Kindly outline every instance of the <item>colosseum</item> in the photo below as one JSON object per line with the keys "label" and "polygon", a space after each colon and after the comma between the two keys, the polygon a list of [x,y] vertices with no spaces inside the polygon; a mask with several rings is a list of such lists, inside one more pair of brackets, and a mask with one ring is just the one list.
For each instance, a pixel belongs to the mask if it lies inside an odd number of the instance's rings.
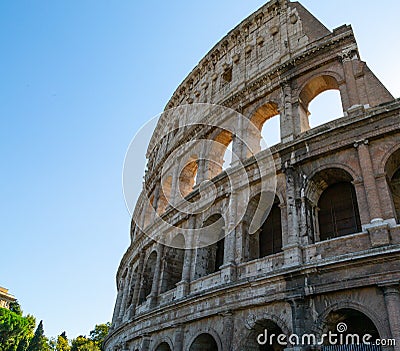
{"label": "colosseum", "polygon": [[[349,348],[348,335],[368,336],[369,350],[400,350],[400,100],[394,98],[360,57],[353,30],[346,24],[330,31],[299,3],[286,0],[272,0],[248,17],[215,45],[178,87],[158,121],[147,151],[147,168],[142,192],[133,211],[130,246],[122,258],[117,274],[117,296],[111,329],[104,345],[106,351],[184,351],[295,350],[315,348],[330,350],[364,350],[368,348]],[[309,107],[312,100],[327,90],[335,90],[340,93],[342,117],[310,129]],[[268,148],[261,147],[261,131],[265,123],[275,118],[280,122],[280,142]],[[222,124],[210,123],[207,114],[198,113],[197,107],[216,106],[216,115],[232,114],[232,119],[215,119]],[[334,349],[322,338],[330,332],[344,337]],[[234,155],[229,165],[224,164],[224,155],[229,148]],[[190,148],[191,140],[202,141],[201,148]],[[196,245],[202,237],[214,237],[207,244]],[[304,334],[314,335],[305,343]],[[212,202],[208,198],[208,193],[213,193]]]}

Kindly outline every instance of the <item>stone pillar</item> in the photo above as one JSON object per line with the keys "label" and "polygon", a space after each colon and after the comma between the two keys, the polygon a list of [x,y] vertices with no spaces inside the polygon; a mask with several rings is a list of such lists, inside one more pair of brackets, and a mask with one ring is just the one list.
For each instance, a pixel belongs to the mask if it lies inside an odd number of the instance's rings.
{"label": "stone pillar", "polygon": [[296,204],[296,187],[295,170],[292,166],[288,166],[285,170],[286,182],[286,193],[287,215],[287,239],[282,241],[286,243],[283,247],[285,265],[290,266],[294,266],[298,265],[302,263],[302,254],[300,246],[299,237],[299,228],[297,211]]}
{"label": "stone pillar", "polygon": [[281,142],[285,142],[292,141],[296,135],[300,134],[301,127],[300,118],[300,114],[298,110],[296,114],[293,113],[292,94],[291,87],[289,82],[283,82],[281,86],[281,93],[282,97],[281,102],[282,106],[280,110],[280,126]]}
{"label": "stone pillar", "polygon": [[355,143],[353,147],[357,147],[359,162],[362,173],[365,191],[369,210],[370,218],[371,222],[378,220],[382,221],[381,207],[377,190],[371,158],[368,145],[368,140],[364,140]]}
{"label": "stone pillar", "polygon": [[351,49],[347,49],[342,52],[339,56],[342,61],[345,78],[349,105],[350,105],[350,108],[354,106],[359,106],[360,102],[356,80],[354,75],[352,58],[353,50]]}
{"label": "stone pillar", "polygon": [[161,244],[159,244],[159,248],[157,258],[156,265],[155,269],[152,283],[152,287],[150,295],[150,308],[156,306],[159,293],[160,278],[161,268],[162,259],[164,246]]}
{"label": "stone pillar", "polygon": [[[194,234],[193,236],[192,231],[187,238],[185,253],[184,254],[184,261],[182,273],[182,280],[177,285],[177,298],[181,298],[189,294],[190,290],[191,272],[193,257],[194,249],[192,248],[193,244],[193,240]],[[190,231],[196,229],[196,219],[193,214],[189,219],[188,223]]]}
{"label": "stone pillar", "polygon": [[222,338],[223,350],[230,351],[232,350],[232,341],[234,338],[234,317],[232,312],[231,311],[227,311],[227,312],[222,313],[223,321],[223,327]]}
{"label": "stone pillar", "polygon": [[[226,283],[236,280],[235,248],[236,248],[236,232],[235,224],[237,212],[237,205],[239,193],[236,191],[232,191],[230,198],[229,208],[228,223],[225,224],[225,230],[224,253],[224,263],[221,268],[221,272],[223,280]],[[238,187],[233,184],[231,188],[235,189]],[[238,182],[238,180],[231,180],[234,182]]]}
{"label": "stone pillar", "polygon": [[389,284],[387,285],[383,285],[382,287],[384,294],[385,301],[390,328],[392,336],[396,341],[396,344],[394,348],[395,351],[400,351],[400,299],[399,284]]}
{"label": "stone pillar", "polygon": [[[203,158],[199,158],[197,161],[198,171],[197,169],[196,185],[200,185],[201,183],[207,179],[206,174],[206,160]],[[204,157],[202,156],[201,156],[199,157]]]}
{"label": "stone pillar", "polygon": [[141,351],[149,351],[150,343],[150,336],[148,335],[143,335],[141,346]]}
{"label": "stone pillar", "polygon": [[129,319],[131,319],[135,314],[136,307],[138,302],[139,295],[141,284],[144,266],[145,253],[146,252],[142,251],[140,253],[138,266],[137,271],[137,275],[135,283],[132,301],[131,305],[129,308]]}
{"label": "stone pillar", "polygon": [[112,321],[112,326],[114,327],[116,326],[120,311],[123,293],[123,287],[122,281],[118,290],[116,302],[113,314]]}
{"label": "stone pillar", "polygon": [[129,283],[131,271],[131,267],[128,267],[127,273],[125,279],[124,278],[124,283],[123,294],[121,304],[118,318],[119,322],[121,322],[123,318],[125,312],[126,302],[128,297],[129,291]]}
{"label": "stone pillar", "polygon": [[179,325],[177,325],[175,329],[174,338],[174,351],[183,351],[184,341],[184,331],[183,326]]}

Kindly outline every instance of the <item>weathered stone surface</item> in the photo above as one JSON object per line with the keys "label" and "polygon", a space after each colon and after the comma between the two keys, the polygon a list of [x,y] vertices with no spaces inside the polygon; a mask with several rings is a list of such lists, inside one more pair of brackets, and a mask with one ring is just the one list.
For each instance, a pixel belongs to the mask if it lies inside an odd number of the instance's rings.
{"label": "weathered stone surface", "polygon": [[[160,120],[149,145],[145,188],[155,210],[173,225],[188,229],[201,228],[208,221],[222,218],[225,238],[213,246],[179,252],[152,241],[140,228],[156,233],[164,233],[161,222],[148,217],[144,198],[138,198],[131,233],[132,242],[121,262],[117,275],[118,293],[111,332],[105,343],[106,350],[220,350],[259,350],[255,337],[263,328],[287,334],[315,333],[319,335],[333,328],[337,321],[359,321],[358,325],[372,325],[380,338],[399,338],[400,298],[400,217],[400,101],[394,99],[360,58],[352,28],[346,25],[330,31],[298,3],[285,0],[272,0],[240,24],[215,46],[180,85],[167,105],[166,109],[189,103],[205,102],[222,105],[241,112],[260,129],[266,120],[280,114],[281,142],[270,149],[277,173],[275,208],[281,214],[271,221],[272,209],[260,231],[250,234],[249,229],[259,199],[260,173],[254,158],[237,136],[244,132],[236,125],[237,135],[230,134],[217,128],[183,128],[165,138],[160,137],[166,128],[178,127],[182,120],[172,120],[166,112]],[[222,158],[221,150],[201,150],[197,156],[189,158],[179,175],[175,164],[169,165],[169,174],[162,185],[160,170],[168,156],[178,147],[198,136],[218,141],[224,150],[232,141],[233,149],[243,163],[249,180],[250,200],[244,204],[235,192],[230,191],[228,175],[217,164]],[[313,98],[328,89],[340,90],[344,117],[312,129],[308,122],[308,105]],[[190,201],[198,201],[201,191],[195,178],[199,181],[207,180],[217,188],[215,202],[204,213],[189,215],[174,208],[178,190]],[[244,206],[246,213],[239,226],[231,229],[237,211]],[[352,191],[329,193],[330,189],[340,189],[341,184]],[[277,227],[280,237],[275,238]]]}

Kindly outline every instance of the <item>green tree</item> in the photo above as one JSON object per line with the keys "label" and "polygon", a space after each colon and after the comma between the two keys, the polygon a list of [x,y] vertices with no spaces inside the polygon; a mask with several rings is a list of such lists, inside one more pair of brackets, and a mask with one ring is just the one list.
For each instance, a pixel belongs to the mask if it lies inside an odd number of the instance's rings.
{"label": "green tree", "polygon": [[20,305],[17,300],[12,302],[11,302],[9,306],[9,310],[19,315],[20,316],[24,315],[23,314],[23,312]]}
{"label": "green tree", "polygon": [[57,340],[55,348],[56,351],[70,351],[71,349],[71,348],[69,344],[68,339],[65,332],[62,333],[62,334],[57,337]]}
{"label": "green tree", "polygon": [[47,339],[44,334],[43,321],[40,321],[40,322],[37,328],[33,337],[30,341],[27,351],[46,351],[50,350],[50,347]]}
{"label": "green tree", "polygon": [[105,338],[108,334],[110,326],[110,325],[109,321],[108,323],[96,325],[95,326],[94,330],[90,331],[90,338],[100,350],[103,350],[102,344],[103,344]]}
{"label": "green tree", "polygon": [[0,308],[0,351],[25,351],[33,332],[35,325],[35,321],[34,317],[30,316],[24,317],[14,312],[4,308]]}
{"label": "green tree", "polygon": [[71,351],[100,351],[100,348],[96,345],[94,341],[84,336],[78,336],[77,338],[72,340],[71,345]]}

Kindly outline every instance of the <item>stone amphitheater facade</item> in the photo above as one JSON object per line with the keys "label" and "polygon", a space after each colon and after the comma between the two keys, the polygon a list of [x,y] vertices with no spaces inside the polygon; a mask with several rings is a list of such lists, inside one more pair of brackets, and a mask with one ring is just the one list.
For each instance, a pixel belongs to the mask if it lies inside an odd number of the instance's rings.
{"label": "stone amphitheater facade", "polygon": [[[296,334],[313,333],[320,336],[335,327],[339,321],[347,324],[348,331],[371,334],[374,339],[397,339],[397,346],[384,346],[385,350],[400,350],[400,102],[391,95],[360,57],[352,28],[344,25],[330,31],[299,3],[286,0],[272,0],[246,19],[224,37],[201,61],[176,90],[166,107],[166,111],[199,103],[215,104],[237,111],[261,130],[264,123],[275,116],[279,117],[281,142],[258,154],[269,153],[276,170],[276,192],[259,231],[249,234],[249,226],[260,199],[260,174],[254,154],[246,152],[244,144],[235,134],[217,126],[194,125],[180,128],[180,119],[166,112],[159,119],[147,152],[148,163],[143,191],[135,207],[131,228],[131,244],[122,259],[117,274],[117,299],[110,333],[105,342],[105,350],[182,351],[281,350],[285,347],[276,343],[261,347],[256,339],[265,329],[276,334]],[[207,228],[207,224],[219,222],[224,237],[206,248],[171,247],[156,239],[165,234],[165,220],[177,229]],[[249,198],[244,216],[234,228],[228,224],[237,214],[238,193],[230,190],[228,171],[221,168],[222,150],[231,144],[249,178]],[[344,116],[315,128],[309,126],[309,104],[318,95],[329,89],[339,90]],[[172,151],[196,137],[219,142],[223,147],[218,151],[176,158],[176,165],[185,161],[185,167],[171,167],[167,177],[161,175],[162,166]],[[195,201],[201,193],[199,184],[206,180],[218,190],[211,206],[196,214],[186,214],[176,203],[175,193],[181,192],[186,200]],[[157,216],[149,215],[147,198]],[[177,130],[165,136],[164,130]],[[179,241],[189,240],[182,234]]]}

